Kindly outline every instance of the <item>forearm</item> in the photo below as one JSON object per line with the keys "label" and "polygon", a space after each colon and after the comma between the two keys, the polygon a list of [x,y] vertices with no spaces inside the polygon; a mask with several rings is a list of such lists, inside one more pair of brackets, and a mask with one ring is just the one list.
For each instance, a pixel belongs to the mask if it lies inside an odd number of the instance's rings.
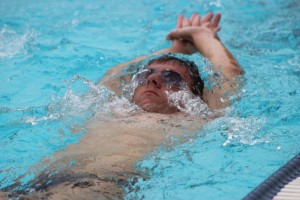
{"label": "forearm", "polygon": [[222,75],[225,79],[221,79],[218,86],[212,88],[212,91],[207,90],[204,93],[203,99],[208,103],[211,108],[219,109],[226,107],[230,104],[230,99],[229,97],[235,93],[240,83],[235,78],[244,73],[236,60],[232,55],[222,43],[219,38],[213,35],[200,34],[195,36],[194,43],[198,51],[211,62],[215,71],[220,71]]}
{"label": "forearm", "polygon": [[177,50],[171,47],[172,48],[168,48],[157,51],[148,55],[142,56],[129,61],[116,66],[110,69],[107,73],[107,75],[113,75],[118,74],[127,66],[143,60],[151,56],[160,54],[171,53],[180,53]]}
{"label": "forearm", "polygon": [[243,74],[243,71],[236,60],[232,55],[217,37],[204,37],[201,35],[194,37],[195,45],[198,50],[202,55],[210,60],[213,66],[214,70],[219,71],[217,70],[221,70],[222,74],[228,79],[231,80],[236,76]]}
{"label": "forearm", "polygon": [[175,49],[171,47],[172,48],[168,48],[157,51],[148,55],[139,57],[125,63],[123,63],[114,67],[107,71],[106,75],[101,79],[99,83],[102,85],[106,86],[109,89],[113,91],[118,95],[121,95],[121,91],[120,89],[121,83],[121,79],[119,76],[124,69],[128,66],[141,61],[151,56],[159,54],[172,53],[180,53],[175,50]]}

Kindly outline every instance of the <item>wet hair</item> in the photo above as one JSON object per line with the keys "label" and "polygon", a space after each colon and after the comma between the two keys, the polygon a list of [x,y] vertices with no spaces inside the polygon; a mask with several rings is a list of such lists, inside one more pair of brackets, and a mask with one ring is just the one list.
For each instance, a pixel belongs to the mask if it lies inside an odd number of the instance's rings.
{"label": "wet hair", "polygon": [[146,66],[144,67],[146,68],[150,65],[154,63],[162,64],[165,63],[170,62],[174,62],[179,65],[185,67],[188,71],[191,78],[193,82],[192,91],[195,95],[201,95],[203,94],[204,84],[203,80],[201,79],[199,71],[197,65],[192,61],[190,61],[184,58],[179,58],[174,56],[170,54],[166,54],[154,59],[150,60]]}

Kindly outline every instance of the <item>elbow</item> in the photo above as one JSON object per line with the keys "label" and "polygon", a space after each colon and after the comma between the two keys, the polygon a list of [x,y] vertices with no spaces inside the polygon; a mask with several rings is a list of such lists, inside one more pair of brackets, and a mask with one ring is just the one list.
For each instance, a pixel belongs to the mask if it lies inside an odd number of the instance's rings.
{"label": "elbow", "polygon": [[245,71],[241,68],[239,66],[235,66],[232,70],[232,74],[237,76],[242,75],[246,74],[245,73]]}
{"label": "elbow", "polygon": [[237,77],[240,76],[244,75],[245,73],[243,69],[237,64],[239,63],[234,62],[236,63],[231,63],[228,67],[224,68],[223,72],[225,76],[228,80],[232,80]]}
{"label": "elbow", "polygon": [[244,75],[245,73],[245,72],[240,66],[236,60],[232,60],[230,63],[231,66],[230,69],[232,75],[236,76],[240,75]]}

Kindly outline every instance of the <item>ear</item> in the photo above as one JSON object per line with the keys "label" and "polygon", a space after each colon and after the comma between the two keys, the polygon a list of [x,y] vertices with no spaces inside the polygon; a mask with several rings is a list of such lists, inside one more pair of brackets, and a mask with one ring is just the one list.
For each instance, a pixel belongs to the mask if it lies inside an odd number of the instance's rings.
{"label": "ear", "polygon": [[201,96],[201,94],[197,94],[199,95],[195,95],[198,97],[202,100],[206,102],[203,98],[203,93]]}
{"label": "ear", "polygon": [[212,91],[210,91],[206,86],[203,90],[203,94],[199,96],[202,96],[200,97],[203,101],[209,105],[209,99],[211,95]]}

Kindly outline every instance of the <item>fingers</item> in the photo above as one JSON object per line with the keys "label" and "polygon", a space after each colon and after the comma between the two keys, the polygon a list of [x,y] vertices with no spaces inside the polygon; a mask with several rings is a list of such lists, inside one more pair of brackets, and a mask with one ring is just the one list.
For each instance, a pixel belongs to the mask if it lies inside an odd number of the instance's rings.
{"label": "fingers", "polygon": [[191,40],[191,34],[189,30],[188,31],[189,27],[186,28],[174,30],[172,31],[168,34],[166,39],[169,40],[175,40],[177,39],[189,41]]}
{"label": "fingers", "polygon": [[210,22],[213,16],[214,15],[210,12],[206,14],[201,20],[201,24],[208,22]]}
{"label": "fingers", "polygon": [[193,26],[200,26],[201,18],[200,20],[200,15],[196,13],[195,13],[191,16],[190,21],[190,25]]}
{"label": "fingers", "polygon": [[210,22],[209,21],[202,24],[200,25],[207,28],[211,27],[210,26]]}
{"label": "fingers", "polygon": [[169,40],[179,39],[178,38],[178,32],[175,30],[173,31],[168,34],[166,39]]}
{"label": "fingers", "polygon": [[220,30],[221,28],[219,25],[221,19],[221,15],[222,14],[218,13],[214,15],[212,12],[208,12],[201,20],[201,16],[197,13],[192,14],[192,15],[189,20],[188,18],[183,16],[184,15],[179,15],[177,19],[176,28],[178,30],[184,28],[182,27],[195,26],[204,26],[211,29],[212,31],[216,32]]}
{"label": "fingers", "polygon": [[168,34],[167,36],[167,40],[178,40],[176,39],[186,42],[192,42],[193,40],[191,31],[189,27],[185,28],[179,30],[175,30]]}
{"label": "fingers", "polygon": [[192,25],[192,22],[197,14],[195,13],[194,12],[190,18],[190,22]]}
{"label": "fingers", "polygon": [[184,15],[180,15],[177,17],[176,28],[176,29],[171,32],[167,35],[167,40],[172,40],[180,38],[178,36],[178,31],[181,30],[183,27],[187,27],[191,25],[190,24],[189,19],[183,16]]}
{"label": "fingers", "polygon": [[201,18],[199,14],[195,13],[190,17],[190,19],[187,18],[182,15],[179,15],[177,19],[176,28],[177,29],[179,29],[183,27],[192,26],[200,26],[201,24]]}
{"label": "fingers", "polygon": [[182,23],[182,27],[185,27],[190,26],[190,23],[188,18],[184,17]]}
{"label": "fingers", "polygon": [[221,30],[221,28],[222,27],[218,26],[214,28],[212,28],[212,31],[217,32]]}
{"label": "fingers", "polygon": [[215,27],[213,28],[218,27],[218,25],[221,19],[221,14],[219,13],[217,13],[214,17],[213,21],[212,19],[211,27]]}
{"label": "fingers", "polygon": [[182,28],[182,23],[184,16],[183,15],[179,15],[177,19],[176,29],[177,27],[177,29]]}

